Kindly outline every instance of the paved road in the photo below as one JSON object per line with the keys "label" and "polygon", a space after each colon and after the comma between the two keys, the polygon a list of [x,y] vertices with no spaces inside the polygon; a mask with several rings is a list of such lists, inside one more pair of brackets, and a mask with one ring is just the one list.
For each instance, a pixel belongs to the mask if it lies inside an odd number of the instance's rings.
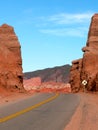
{"label": "paved road", "polygon": [[[79,99],[80,100],[78,96],[73,94],[61,94],[54,100],[52,100],[52,101],[42,105],[42,106],[39,107],[32,110],[21,115],[11,119],[5,122],[0,123],[0,130],[64,130],[65,125],[69,122],[75,110],[79,103]],[[0,106],[0,118],[2,118],[22,110],[31,106],[39,103],[40,102],[49,98],[52,96],[54,96],[54,94],[37,94],[37,95],[30,97],[27,99],[12,103],[4,106]]]}

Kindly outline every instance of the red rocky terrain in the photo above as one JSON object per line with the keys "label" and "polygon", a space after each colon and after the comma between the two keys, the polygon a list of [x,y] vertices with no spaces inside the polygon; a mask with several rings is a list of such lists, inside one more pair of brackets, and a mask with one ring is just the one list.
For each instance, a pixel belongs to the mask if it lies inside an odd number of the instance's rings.
{"label": "red rocky terrain", "polygon": [[69,79],[70,65],[65,65],[63,66],[56,67],[52,68],[48,68],[43,70],[40,70],[32,72],[28,72],[24,73],[24,87],[27,91],[34,92],[61,92],[65,93],[67,92],[71,92],[71,89],[70,84],[68,84]]}
{"label": "red rocky terrain", "polygon": [[21,51],[20,49],[21,47],[17,37],[14,31],[13,27],[10,26],[6,24],[2,24],[4,25],[0,26],[0,93],[7,91],[5,90],[9,91],[14,90],[24,91],[23,85],[23,81],[22,66]]}
{"label": "red rocky terrain", "polygon": [[51,68],[47,68],[42,70],[32,71],[34,72],[28,72],[24,73],[24,79],[28,79],[36,77],[40,77],[42,82],[48,82],[52,81],[55,82],[59,82],[68,83],[69,81],[70,70],[71,66],[69,65],[62,65],[64,66],[59,66]]}
{"label": "red rocky terrain", "polygon": [[58,92],[67,93],[71,92],[71,88],[69,83],[64,83],[49,81],[51,82],[43,82],[42,84],[40,77],[36,77],[34,78],[29,79],[25,80],[24,81],[24,86],[25,90],[32,93],[37,92],[44,92],[42,93],[47,92]]}
{"label": "red rocky terrain", "polygon": [[23,81],[24,87],[26,91],[36,90],[38,86],[39,87],[41,84],[41,78],[40,77],[37,77],[33,78],[26,80]]}
{"label": "red rocky terrain", "polygon": [[[84,52],[83,57],[82,59],[76,60],[72,62],[72,66],[70,74],[70,81],[73,93],[74,92],[83,91],[87,90],[85,91],[98,91],[98,14],[95,14],[92,18],[88,34],[88,38],[87,40],[86,47],[83,47],[82,51]],[[86,82],[85,86],[84,84],[83,86],[83,82]]]}

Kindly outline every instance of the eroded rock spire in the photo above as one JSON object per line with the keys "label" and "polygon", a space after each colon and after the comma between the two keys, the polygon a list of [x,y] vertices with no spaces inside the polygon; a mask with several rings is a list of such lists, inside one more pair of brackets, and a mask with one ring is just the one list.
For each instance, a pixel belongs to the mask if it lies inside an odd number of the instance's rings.
{"label": "eroded rock spire", "polygon": [[20,44],[16,35],[14,31],[13,27],[10,26],[6,24],[2,24],[4,25],[0,26],[0,87],[11,89],[15,89],[15,88],[19,90],[22,90],[23,88],[23,82],[22,65],[22,60],[21,55]]}
{"label": "eroded rock spire", "polygon": [[[84,87],[88,91],[98,91],[98,14],[96,14],[92,17],[91,21],[90,28],[89,27],[88,37],[86,45],[86,47],[83,47],[82,51],[84,52],[83,57],[83,58],[72,62],[72,66],[71,71],[70,81],[72,89],[73,92],[84,91]],[[84,86],[83,85],[82,83],[85,79],[87,82],[88,83]]]}

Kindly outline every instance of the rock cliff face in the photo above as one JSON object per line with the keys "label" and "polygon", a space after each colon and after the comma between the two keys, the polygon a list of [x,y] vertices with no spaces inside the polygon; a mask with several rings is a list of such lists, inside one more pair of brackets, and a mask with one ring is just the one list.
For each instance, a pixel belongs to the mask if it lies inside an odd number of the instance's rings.
{"label": "rock cliff face", "polygon": [[2,24],[4,25],[0,26],[0,87],[5,88],[9,90],[10,89],[15,89],[22,90],[23,88],[23,83],[22,66],[22,62],[21,55],[20,46],[17,36],[15,34],[13,27],[10,26],[6,24]]}
{"label": "rock cliff face", "polygon": [[[89,30],[88,37],[86,45],[86,47],[83,47],[82,51],[84,52],[83,57],[83,58],[72,62],[72,66],[71,71],[70,81],[72,89],[73,92],[84,91],[84,87],[87,91],[98,91],[98,14],[95,14],[92,18]],[[87,84],[85,85],[82,84],[85,79],[87,82]]]}

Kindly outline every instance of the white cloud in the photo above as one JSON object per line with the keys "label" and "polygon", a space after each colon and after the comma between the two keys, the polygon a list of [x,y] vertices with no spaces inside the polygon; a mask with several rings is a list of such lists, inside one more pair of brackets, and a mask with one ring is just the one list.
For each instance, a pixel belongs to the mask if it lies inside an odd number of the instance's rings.
{"label": "white cloud", "polygon": [[41,29],[39,29],[41,33],[49,34],[59,36],[68,36],[83,37],[87,36],[88,29],[90,22],[91,18],[93,15],[94,14],[89,12],[87,13],[80,13],[74,14],[62,13],[46,17],[43,17],[41,20],[43,21],[39,23],[44,23],[45,26],[41,26],[40,25]]}
{"label": "white cloud", "polygon": [[85,37],[86,35],[87,29],[85,28],[66,28],[62,29],[43,29],[39,31],[42,33],[49,34],[59,36],[68,36],[81,37]]}
{"label": "white cloud", "polygon": [[84,23],[88,22],[91,18],[93,14],[94,13],[87,12],[89,13],[79,13],[75,14],[63,13],[58,14],[47,17],[43,17],[43,21],[44,19],[46,23],[47,22],[58,24],[71,24],[80,23]]}

